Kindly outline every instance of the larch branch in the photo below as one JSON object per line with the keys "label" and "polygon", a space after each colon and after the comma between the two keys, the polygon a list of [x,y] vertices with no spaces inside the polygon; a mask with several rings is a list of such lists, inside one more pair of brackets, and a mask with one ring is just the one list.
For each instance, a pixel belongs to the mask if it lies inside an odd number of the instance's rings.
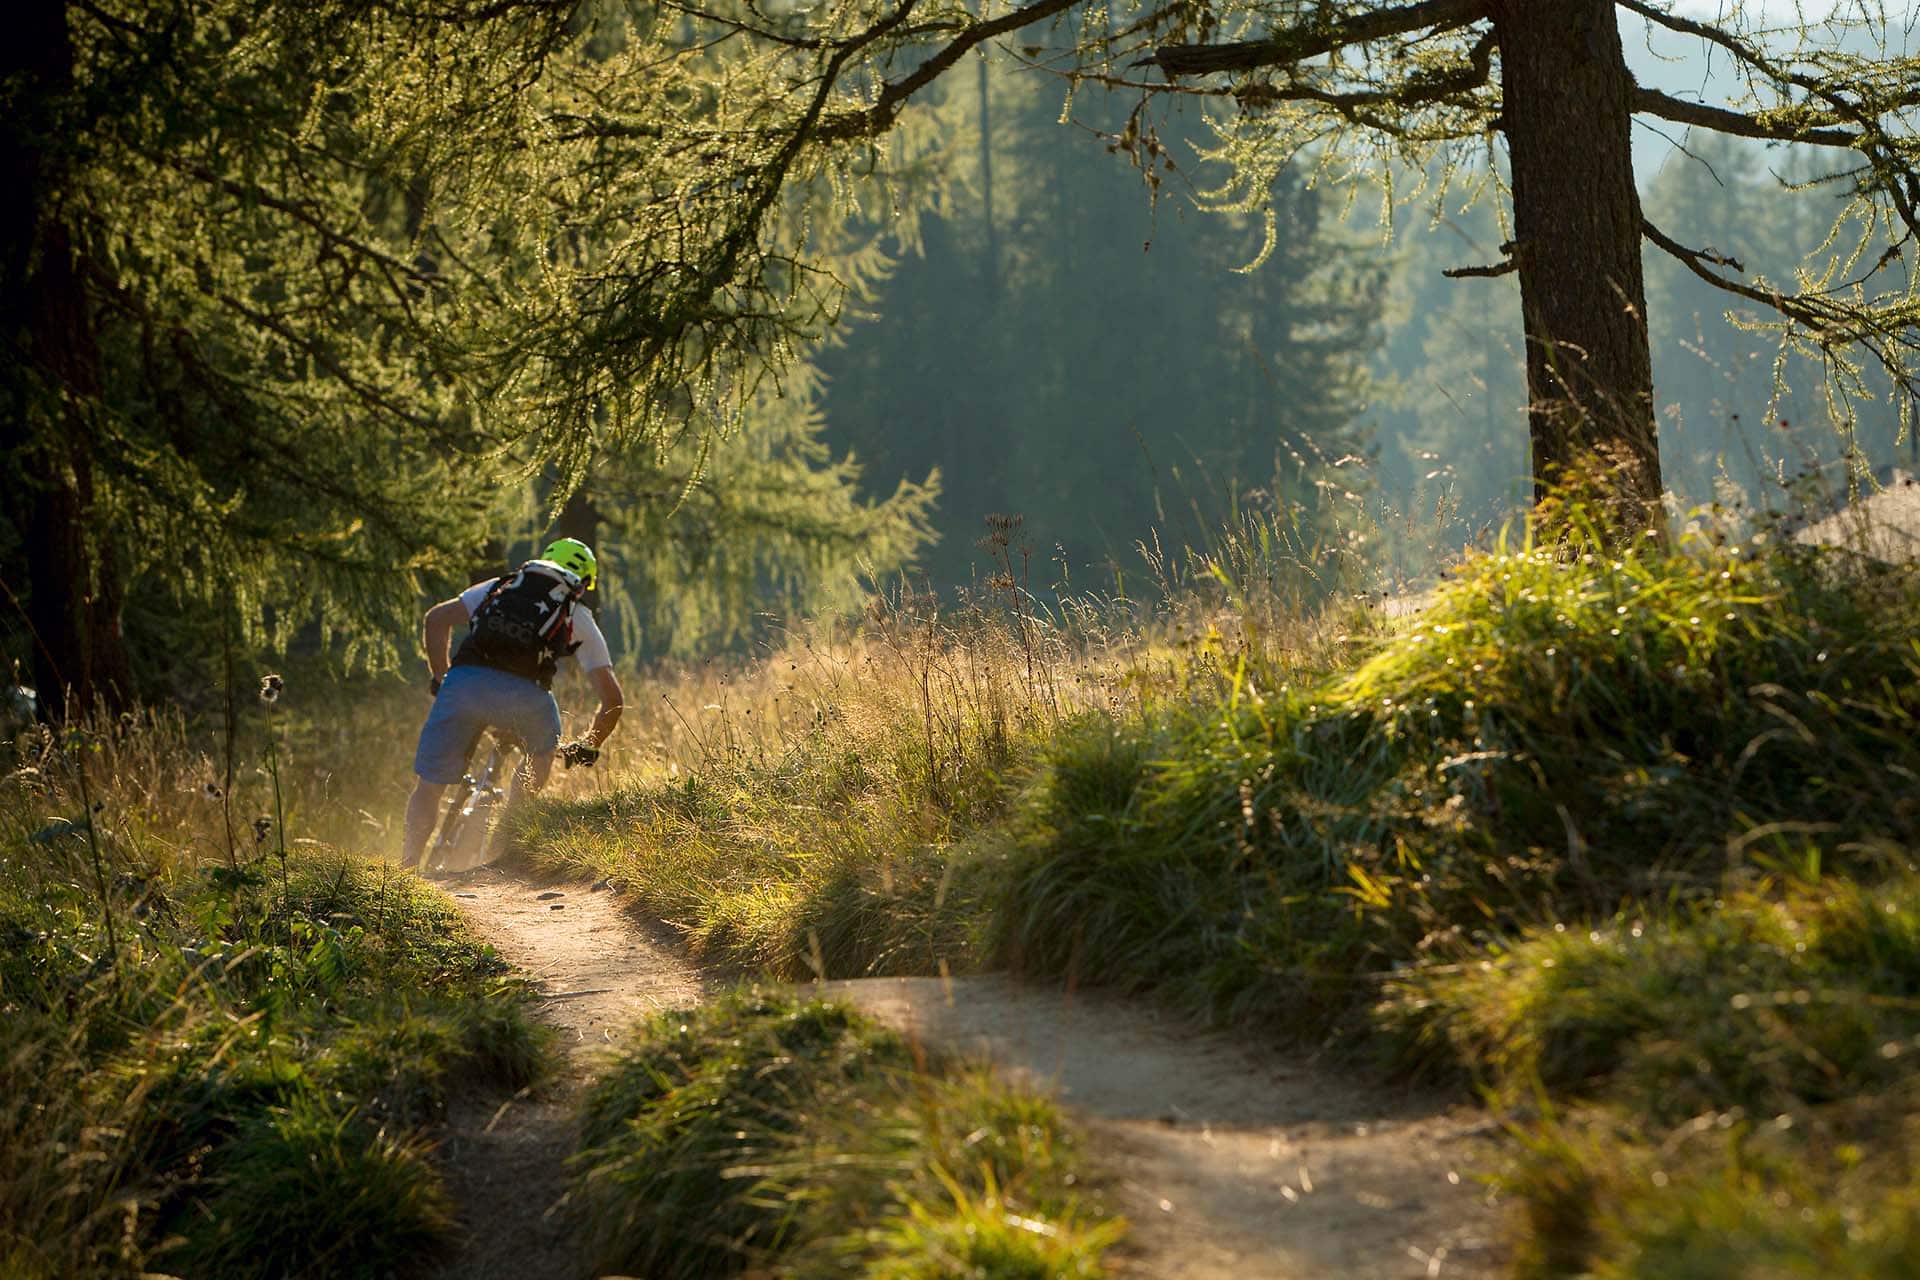
{"label": "larch branch", "polygon": [[1789,124],[1769,122],[1749,114],[1707,104],[1682,100],[1652,89],[1635,86],[1632,105],[1634,112],[1653,115],[1672,122],[1710,129],[1721,133],[1757,139],[1804,143],[1847,149],[1856,147],[1862,135],[1847,130],[1816,127],[1795,127]]}
{"label": "larch branch", "polygon": [[1158,66],[1168,77],[1254,70],[1301,61],[1353,45],[1427,29],[1459,27],[1488,16],[1488,0],[1422,0],[1412,4],[1360,11],[1327,23],[1286,29],[1261,40],[1212,45],[1165,45],[1132,66]]}
{"label": "larch branch", "polygon": [[893,125],[900,109],[912,96],[940,77],[970,51],[982,43],[1064,12],[1079,0],[1038,0],[990,20],[968,26],[943,48],[902,79],[884,84],[873,105],[863,110],[838,114],[821,121],[813,136],[826,140],[873,136],[884,132]]}
{"label": "larch branch", "polygon": [[1678,33],[1691,35],[1719,46],[1734,55],[1735,59],[1772,76],[1773,70],[1766,60],[1746,43],[1717,25],[1691,20],[1639,0],[1614,0],[1618,5],[1656,24]]}
{"label": "larch branch", "polygon": [[1899,179],[1911,178],[1910,164],[1890,146],[1891,139],[1880,119],[1882,115],[1920,105],[1920,87],[1909,82],[1890,98],[1868,102],[1858,101],[1842,91],[1840,83],[1775,63],[1757,49],[1719,26],[1688,20],[1639,0],[1614,0],[1618,5],[1668,29],[1695,36],[1723,48],[1746,66],[1778,85],[1792,85],[1825,105],[1823,116],[1856,124],[1861,134],[1849,145],[1870,157],[1876,170],[1898,175],[1886,181],[1886,188],[1908,228],[1920,233],[1920,211],[1915,208],[1914,192],[1902,192]]}
{"label": "larch branch", "polygon": [[1736,271],[1744,271],[1742,264],[1737,260],[1710,249],[1691,249],[1668,236],[1647,220],[1643,220],[1642,229],[1647,239],[1672,256],[1681,261],[1710,282],[1771,306],[1784,295],[1742,284],[1704,271],[1703,264],[1722,265]]}

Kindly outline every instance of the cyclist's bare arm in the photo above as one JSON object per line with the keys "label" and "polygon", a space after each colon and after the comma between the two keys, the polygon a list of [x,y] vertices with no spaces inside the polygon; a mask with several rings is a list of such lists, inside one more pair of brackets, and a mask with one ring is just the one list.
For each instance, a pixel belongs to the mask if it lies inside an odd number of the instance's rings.
{"label": "cyclist's bare arm", "polygon": [[443,678],[449,668],[451,638],[456,627],[467,622],[470,618],[466,607],[457,597],[437,603],[425,613],[423,625],[423,643],[431,677],[436,680]]}
{"label": "cyclist's bare arm", "polygon": [[586,742],[597,749],[613,732],[621,716],[623,708],[623,693],[611,667],[601,667],[587,673],[587,678],[600,701],[591,726],[586,736]]}

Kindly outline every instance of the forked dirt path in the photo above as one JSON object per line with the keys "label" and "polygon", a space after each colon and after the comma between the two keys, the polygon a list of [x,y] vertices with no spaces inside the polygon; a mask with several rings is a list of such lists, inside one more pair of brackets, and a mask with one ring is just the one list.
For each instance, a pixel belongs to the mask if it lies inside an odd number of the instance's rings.
{"label": "forked dirt path", "polygon": [[622,909],[614,893],[573,882],[545,882],[517,871],[485,867],[438,880],[477,933],[534,982],[539,993],[538,1014],[559,1032],[564,1058],[560,1078],[532,1094],[500,1104],[469,1100],[452,1108],[441,1156],[451,1190],[462,1211],[463,1244],[439,1274],[446,1280],[575,1280],[589,1274],[589,1263],[566,1207],[566,1158],[573,1148],[572,1110],[578,1092],[594,1071],[594,1058],[648,1012],[700,1002],[708,985],[660,930],[649,930]]}
{"label": "forked dirt path", "polygon": [[[1489,1164],[1484,1113],[1367,1086],[1299,1057],[1258,1053],[1132,1002],[978,976],[965,979],[879,979],[819,984],[821,993],[843,998],[930,1045],[988,1057],[1014,1077],[1054,1093],[1088,1128],[1092,1158],[1133,1227],[1121,1263],[1128,1275],[1159,1280],[1397,1280],[1402,1277],[1491,1277],[1500,1271],[1493,1212],[1474,1173]],[[592,1068],[592,1055],[650,1010],[698,1001],[708,986],[666,937],[621,910],[617,895],[575,883],[541,883],[509,870],[481,869],[441,882],[480,934],[535,980],[546,997],[541,1008],[569,1046],[568,1079],[542,1097],[455,1114],[444,1152],[452,1186],[464,1209],[470,1242],[443,1275],[481,1278],[586,1276],[563,1203],[569,1099]]]}

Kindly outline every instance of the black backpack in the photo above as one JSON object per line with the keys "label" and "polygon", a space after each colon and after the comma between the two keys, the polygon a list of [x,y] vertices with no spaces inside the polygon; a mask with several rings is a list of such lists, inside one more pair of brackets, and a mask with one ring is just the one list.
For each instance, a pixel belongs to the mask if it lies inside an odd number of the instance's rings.
{"label": "black backpack", "polygon": [[536,559],[496,581],[471,617],[470,629],[453,658],[452,666],[480,665],[518,675],[550,688],[559,660],[579,647],[572,637],[572,609],[585,590],[578,579],[555,565]]}

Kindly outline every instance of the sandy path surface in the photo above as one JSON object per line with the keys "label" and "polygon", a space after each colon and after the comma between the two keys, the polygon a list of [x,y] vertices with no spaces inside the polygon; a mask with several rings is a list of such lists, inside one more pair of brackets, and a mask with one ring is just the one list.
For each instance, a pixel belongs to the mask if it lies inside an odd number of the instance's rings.
{"label": "sandy path surface", "polygon": [[820,985],[927,1042],[988,1056],[1009,1074],[1054,1093],[1090,1128],[1092,1155],[1117,1181],[1119,1206],[1134,1225],[1127,1259],[1130,1274],[1175,1280],[1307,1280],[1322,1277],[1483,1277],[1499,1273],[1493,1214],[1473,1173],[1489,1163],[1486,1115],[1469,1108],[1446,1109],[1427,1097],[1381,1092],[1291,1054],[1255,1051],[1134,1002],[987,977],[960,979],[880,979]]}
{"label": "sandy path surface", "polygon": [[[1087,1127],[1092,1155],[1133,1227],[1121,1264],[1128,1275],[1168,1280],[1318,1280],[1322,1278],[1485,1277],[1498,1273],[1492,1213],[1473,1173],[1489,1164],[1484,1113],[1372,1088],[1293,1054],[1254,1051],[1136,1003],[987,977],[959,979],[882,979],[815,984],[929,1044],[991,1059],[1011,1076],[1056,1095]],[[478,932],[540,985],[542,1015],[559,1028],[569,1052],[567,1073],[556,1086],[498,1108],[473,1104],[453,1115],[443,1153],[451,1187],[463,1208],[470,1241],[442,1274],[484,1280],[587,1275],[564,1205],[564,1160],[571,1143],[569,1108],[598,1051],[651,1010],[699,1001],[708,987],[664,933],[624,912],[615,893],[488,868],[440,881]]]}
{"label": "sandy path surface", "polygon": [[577,1094],[594,1069],[594,1057],[647,1012],[700,1002],[707,984],[661,931],[650,931],[621,909],[614,893],[571,882],[546,883],[499,868],[482,868],[436,881],[458,904],[471,927],[537,984],[539,1014],[560,1032],[565,1059],[560,1078],[529,1095],[502,1103],[469,1100],[453,1108],[441,1154],[450,1189],[462,1208],[463,1245],[439,1273],[447,1280],[565,1280],[590,1274],[565,1204],[565,1158],[573,1151],[572,1109]]}

